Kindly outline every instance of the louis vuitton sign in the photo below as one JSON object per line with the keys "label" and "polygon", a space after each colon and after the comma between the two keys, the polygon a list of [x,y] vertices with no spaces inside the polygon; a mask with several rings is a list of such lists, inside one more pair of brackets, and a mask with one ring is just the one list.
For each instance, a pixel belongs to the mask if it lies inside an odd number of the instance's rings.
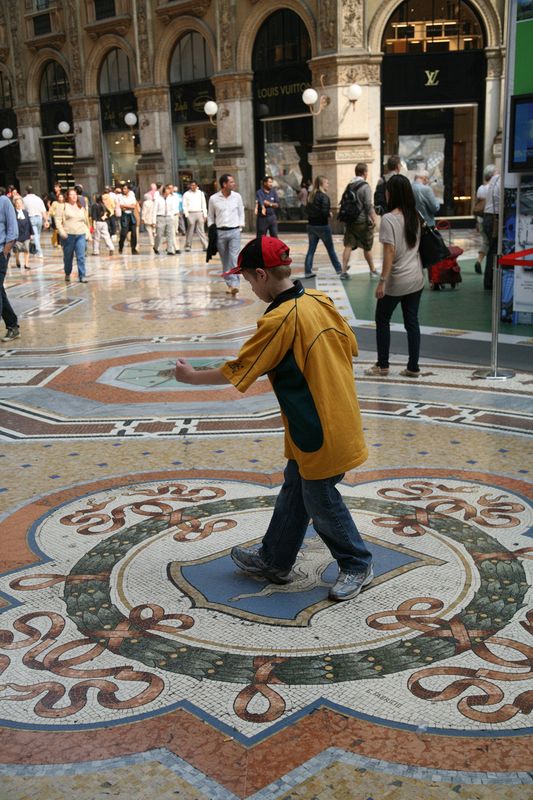
{"label": "louis vuitton sign", "polygon": [[382,88],[384,105],[390,106],[410,104],[439,103],[454,105],[461,102],[482,102],[484,97],[484,85],[486,74],[486,59],[482,50],[462,52],[425,54],[388,54],[384,56],[382,67]]}

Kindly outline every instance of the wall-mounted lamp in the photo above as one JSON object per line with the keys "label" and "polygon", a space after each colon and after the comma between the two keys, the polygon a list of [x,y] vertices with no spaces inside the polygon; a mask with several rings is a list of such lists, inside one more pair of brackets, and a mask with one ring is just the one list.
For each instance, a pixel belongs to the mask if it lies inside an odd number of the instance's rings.
{"label": "wall-mounted lamp", "polygon": [[136,136],[133,131],[134,126],[137,124],[137,118],[136,114],[132,112],[127,112],[124,117],[124,121],[129,128],[130,126],[132,139]]}
{"label": "wall-mounted lamp", "polygon": [[[307,88],[302,95],[302,100],[308,107],[312,115],[318,116],[327,105],[331,102],[330,97],[324,94],[319,96],[318,92],[312,88]],[[346,88],[346,95],[349,101],[352,105],[352,110],[355,110],[355,104],[362,94],[362,90],[359,84],[354,83]],[[322,89],[326,90],[324,79],[325,75],[320,75],[320,84]],[[318,110],[313,109],[318,100]]]}
{"label": "wall-mounted lamp", "polygon": [[13,139],[13,133],[12,129],[5,127],[2,131],[2,136],[5,140],[9,140]]}
{"label": "wall-mounted lamp", "polygon": [[356,83],[354,83],[347,87],[346,94],[348,99],[352,105],[352,110],[355,111],[355,104],[360,98],[362,94],[362,89],[360,85]]}
{"label": "wall-mounted lamp", "polygon": [[[214,118],[217,114],[219,109],[218,104],[214,101],[210,100],[205,103],[204,108],[204,112],[209,118],[210,122],[213,126],[217,126],[217,122]],[[229,116],[229,109],[225,108],[221,112],[220,116],[223,118]]]}
{"label": "wall-mounted lamp", "polygon": [[66,121],[60,121],[57,127],[58,127],[59,132],[64,135],[68,134],[70,131],[70,124]]}
{"label": "wall-mounted lamp", "polygon": [[[302,94],[302,100],[309,108],[311,115],[318,116],[327,105],[331,102],[329,96],[323,94],[319,96],[317,91],[312,88],[307,88]],[[320,85],[325,91],[326,87],[324,81],[324,75],[320,75]],[[318,110],[314,111],[313,107],[318,102]]]}

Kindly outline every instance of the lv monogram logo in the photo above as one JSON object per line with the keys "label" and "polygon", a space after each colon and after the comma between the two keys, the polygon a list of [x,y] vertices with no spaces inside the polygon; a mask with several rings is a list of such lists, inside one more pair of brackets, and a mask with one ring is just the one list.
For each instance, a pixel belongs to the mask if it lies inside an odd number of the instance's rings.
{"label": "lv monogram logo", "polygon": [[432,70],[425,70],[425,72],[427,79],[425,86],[435,86],[439,84],[439,80],[437,79],[440,71],[439,69],[431,71]]}

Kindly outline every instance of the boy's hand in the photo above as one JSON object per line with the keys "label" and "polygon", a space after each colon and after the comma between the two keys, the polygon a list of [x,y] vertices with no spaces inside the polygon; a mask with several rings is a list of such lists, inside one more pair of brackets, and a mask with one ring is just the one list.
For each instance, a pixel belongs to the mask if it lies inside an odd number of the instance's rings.
{"label": "boy's hand", "polygon": [[194,376],[196,372],[195,368],[190,365],[186,360],[181,358],[176,361],[174,374],[176,381],[186,383],[194,383]]}

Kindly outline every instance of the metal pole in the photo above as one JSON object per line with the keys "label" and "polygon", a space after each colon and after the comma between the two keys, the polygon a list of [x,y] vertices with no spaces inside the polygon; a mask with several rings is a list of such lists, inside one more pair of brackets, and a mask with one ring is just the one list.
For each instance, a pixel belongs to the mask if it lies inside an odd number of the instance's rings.
{"label": "metal pole", "polygon": [[498,369],[498,339],[501,308],[501,292],[502,270],[499,262],[503,248],[503,231],[505,202],[505,174],[508,143],[507,133],[508,129],[509,99],[511,95],[511,69],[510,61],[512,24],[510,16],[515,8],[516,3],[511,3],[508,9],[505,63],[504,100],[502,127],[502,161],[500,173],[500,187],[498,225],[498,243],[496,259],[493,268],[492,325],[491,352],[491,368],[476,369],[473,373],[473,377],[482,379],[503,380],[514,377],[516,371],[508,369]]}

